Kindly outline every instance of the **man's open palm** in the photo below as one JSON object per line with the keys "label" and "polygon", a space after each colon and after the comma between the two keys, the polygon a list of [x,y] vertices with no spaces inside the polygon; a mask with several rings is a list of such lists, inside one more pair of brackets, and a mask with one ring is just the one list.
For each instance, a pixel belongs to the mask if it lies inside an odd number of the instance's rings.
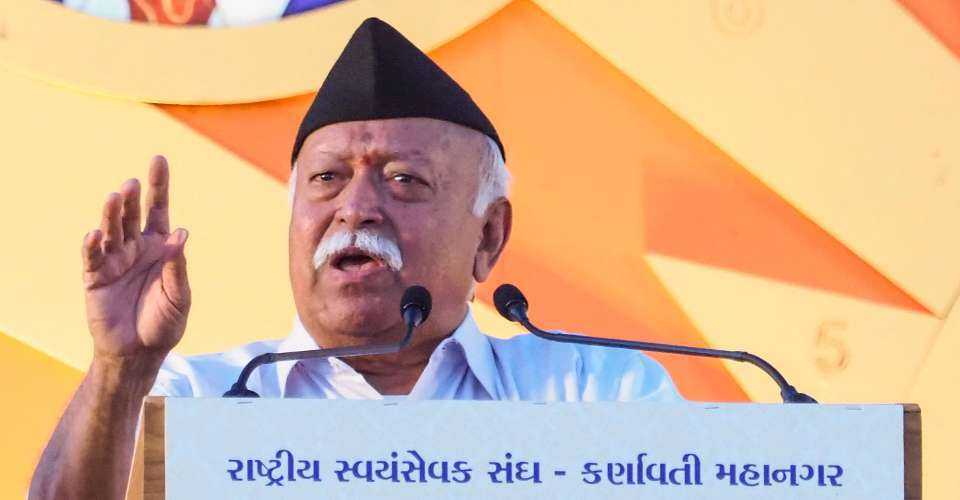
{"label": "man's open palm", "polygon": [[169,174],[166,159],[158,156],[151,161],[146,200],[146,223],[141,231],[140,184],[135,178],[123,183],[120,193],[111,193],[105,202],[100,228],[87,234],[83,243],[84,280],[88,326],[93,337],[97,355],[115,356],[164,355],[178,343],[184,332],[191,301],[184,251],[187,232],[181,228],[171,234],[169,228],[168,196]]}

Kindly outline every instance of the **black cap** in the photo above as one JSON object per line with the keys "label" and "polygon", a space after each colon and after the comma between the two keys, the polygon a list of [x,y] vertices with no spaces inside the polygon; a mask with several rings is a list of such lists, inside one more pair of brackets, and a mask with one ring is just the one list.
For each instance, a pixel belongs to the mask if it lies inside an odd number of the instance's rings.
{"label": "black cap", "polygon": [[505,159],[505,152],[495,128],[465,90],[425,54],[391,26],[378,18],[368,18],[356,30],[325,79],[300,125],[290,161],[295,161],[307,136],[318,129],[329,124],[352,121],[398,118],[424,117],[452,122],[481,132],[495,141]]}

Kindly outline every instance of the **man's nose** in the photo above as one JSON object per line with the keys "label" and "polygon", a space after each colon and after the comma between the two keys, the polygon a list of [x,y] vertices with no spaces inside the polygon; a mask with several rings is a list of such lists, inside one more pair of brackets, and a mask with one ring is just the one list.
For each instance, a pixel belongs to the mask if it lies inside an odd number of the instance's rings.
{"label": "man's nose", "polygon": [[381,194],[376,180],[371,175],[360,175],[354,177],[341,194],[342,202],[336,216],[338,223],[350,229],[356,229],[382,223],[383,219]]}

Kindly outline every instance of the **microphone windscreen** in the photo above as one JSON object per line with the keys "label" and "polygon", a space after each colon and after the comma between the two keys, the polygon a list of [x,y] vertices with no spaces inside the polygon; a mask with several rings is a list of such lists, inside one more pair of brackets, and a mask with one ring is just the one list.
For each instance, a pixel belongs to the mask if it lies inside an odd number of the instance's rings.
{"label": "microphone windscreen", "polygon": [[527,302],[523,294],[517,287],[512,284],[502,284],[494,291],[494,303],[497,310],[504,318],[510,321],[516,321],[517,318],[513,318],[510,313],[510,306],[520,303],[526,308]]}
{"label": "microphone windscreen", "polygon": [[422,311],[422,316],[421,323],[427,320],[432,307],[432,301],[430,293],[425,287],[419,285],[415,285],[409,287],[405,290],[401,300],[401,315],[409,307],[416,307]]}

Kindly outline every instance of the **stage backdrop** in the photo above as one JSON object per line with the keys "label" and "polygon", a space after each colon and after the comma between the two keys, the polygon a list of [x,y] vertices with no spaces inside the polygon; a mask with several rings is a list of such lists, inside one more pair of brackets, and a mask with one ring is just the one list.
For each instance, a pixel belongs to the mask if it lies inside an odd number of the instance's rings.
{"label": "stage backdrop", "polygon": [[[47,436],[92,357],[82,306],[79,247],[83,234],[97,224],[103,198],[126,178],[144,175],[151,154],[164,153],[171,163],[173,222],[192,231],[188,253],[195,303],[180,353],[216,352],[255,339],[285,337],[294,315],[286,271],[287,179],[294,128],[341,47],[361,20],[374,14],[397,26],[467,88],[501,130],[514,178],[515,232],[503,260],[473,306],[481,324],[494,336],[518,333],[493,313],[490,293],[502,281],[519,284],[532,300],[532,313],[543,326],[616,337],[748,350],[770,359],[799,388],[825,402],[919,402],[924,409],[924,490],[930,498],[946,498],[960,487],[949,456],[960,442],[956,388],[960,383],[960,311],[955,307],[960,275],[960,6],[956,0],[849,1],[689,0],[670,2],[531,0],[263,0],[0,0],[0,242],[0,397],[4,410],[0,430],[0,498],[20,497]],[[750,366],[657,355],[690,400],[776,401],[775,385]]]}

